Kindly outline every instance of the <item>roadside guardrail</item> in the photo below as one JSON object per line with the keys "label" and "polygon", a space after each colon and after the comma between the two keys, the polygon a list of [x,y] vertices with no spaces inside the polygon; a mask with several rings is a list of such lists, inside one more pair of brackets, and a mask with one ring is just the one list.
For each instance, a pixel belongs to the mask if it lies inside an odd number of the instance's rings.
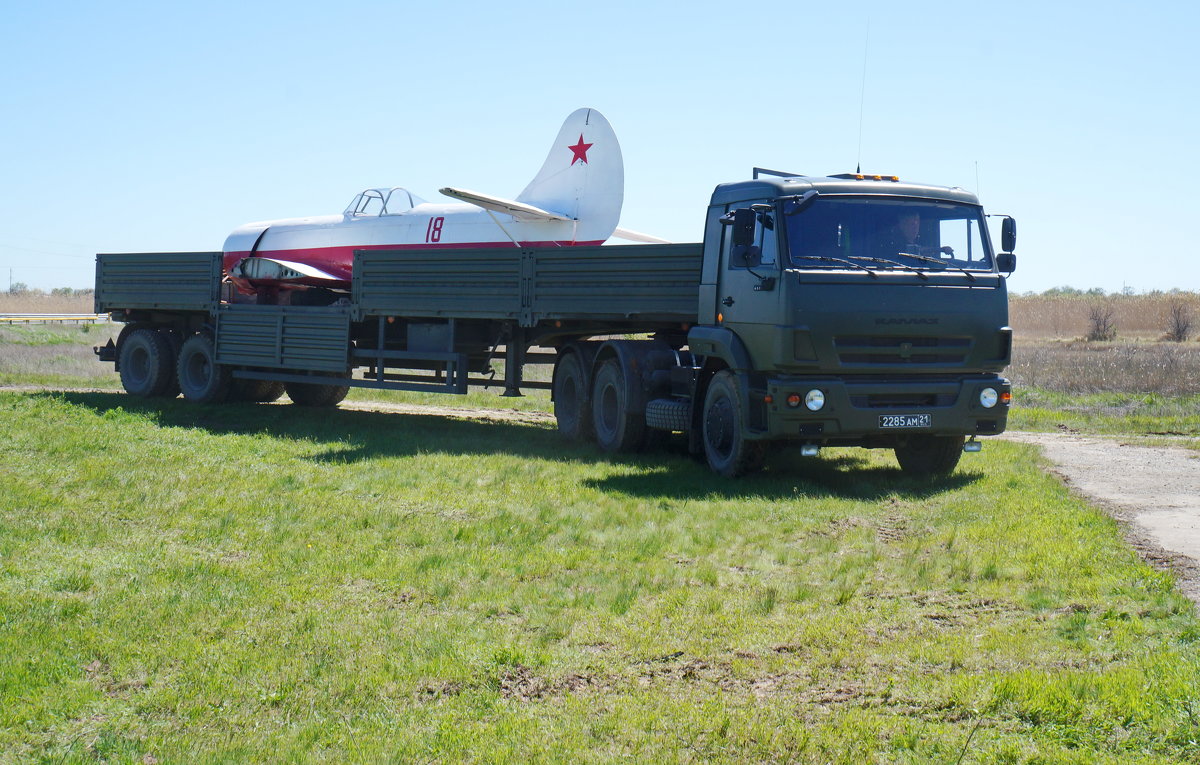
{"label": "roadside guardrail", "polygon": [[0,325],[25,324],[48,324],[52,323],[67,324],[95,324],[106,323],[110,321],[109,314],[67,314],[63,313],[49,314],[27,313],[10,313],[8,314],[0,314]]}

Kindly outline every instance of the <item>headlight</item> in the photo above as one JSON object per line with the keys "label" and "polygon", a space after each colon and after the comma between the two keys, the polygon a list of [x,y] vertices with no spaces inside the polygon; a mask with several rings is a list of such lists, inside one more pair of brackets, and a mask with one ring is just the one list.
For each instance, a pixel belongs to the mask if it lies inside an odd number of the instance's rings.
{"label": "headlight", "polygon": [[989,409],[995,407],[999,399],[999,395],[994,388],[988,387],[980,391],[979,398],[980,404],[985,408]]}
{"label": "headlight", "polygon": [[816,412],[823,408],[825,401],[825,397],[822,391],[814,389],[807,393],[804,400],[807,408],[811,411]]}

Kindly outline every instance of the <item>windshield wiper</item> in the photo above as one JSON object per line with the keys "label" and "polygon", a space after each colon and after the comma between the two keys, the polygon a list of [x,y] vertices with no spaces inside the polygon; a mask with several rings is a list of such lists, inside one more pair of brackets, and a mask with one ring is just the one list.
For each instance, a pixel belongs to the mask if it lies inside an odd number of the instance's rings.
{"label": "windshield wiper", "polygon": [[906,270],[915,272],[919,278],[927,281],[928,277],[922,269],[889,259],[873,257],[859,256],[847,256],[854,260],[860,260],[893,266]]}
{"label": "windshield wiper", "polygon": [[855,269],[864,270],[873,278],[879,278],[875,271],[865,266],[855,263],[850,260],[825,256],[807,255],[792,255],[793,260],[800,259],[816,260],[817,261],[841,264]]}
{"label": "windshield wiper", "polygon": [[944,271],[947,268],[954,268],[960,271],[966,275],[971,282],[976,280],[974,274],[959,266],[951,264],[945,261],[940,259],[913,253],[902,253],[904,256],[925,262],[935,263],[941,266]]}

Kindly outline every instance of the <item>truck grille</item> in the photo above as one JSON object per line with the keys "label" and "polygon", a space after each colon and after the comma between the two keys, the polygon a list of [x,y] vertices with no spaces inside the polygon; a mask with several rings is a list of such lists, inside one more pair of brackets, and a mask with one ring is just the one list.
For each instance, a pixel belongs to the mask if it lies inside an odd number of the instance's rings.
{"label": "truck grille", "polygon": [[852,406],[862,409],[924,409],[934,407],[951,407],[957,402],[957,395],[953,393],[887,393],[885,394],[851,394],[850,399]]}
{"label": "truck grille", "polygon": [[840,362],[845,365],[910,365],[963,364],[972,344],[971,337],[944,337],[848,335],[834,337],[834,345]]}

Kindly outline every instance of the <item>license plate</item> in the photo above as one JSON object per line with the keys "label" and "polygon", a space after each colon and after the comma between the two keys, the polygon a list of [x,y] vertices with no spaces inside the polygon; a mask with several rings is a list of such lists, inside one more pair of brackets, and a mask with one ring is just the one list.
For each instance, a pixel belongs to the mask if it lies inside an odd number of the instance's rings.
{"label": "license plate", "polygon": [[904,428],[925,428],[931,426],[931,414],[904,414],[900,415],[879,415],[879,427],[883,429]]}

